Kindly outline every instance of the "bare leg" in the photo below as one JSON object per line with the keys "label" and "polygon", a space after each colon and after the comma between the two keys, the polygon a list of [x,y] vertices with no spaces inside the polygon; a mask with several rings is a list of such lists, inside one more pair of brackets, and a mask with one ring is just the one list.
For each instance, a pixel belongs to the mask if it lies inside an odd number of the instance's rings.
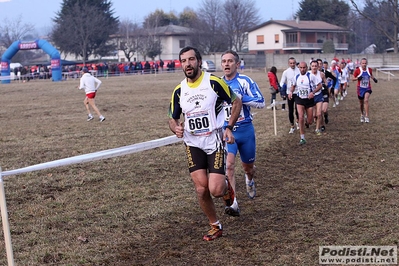
{"label": "bare leg", "polygon": [[364,98],[364,106],[365,116],[368,117],[369,115],[369,100],[370,94],[366,92]]}
{"label": "bare leg", "polygon": [[210,174],[208,179],[207,172],[204,168],[191,173],[191,177],[194,183],[199,204],[204,213],[207,217],[210,223],[214,223],[217,222],[217,217],[214,203],[211,194],[216,197],[220,197],[223,196],[227,188],[225,179],[225,175],[215,174]]}
{"label": "bare leg", "polygon": [[309,125],[313,124],[313,107],[308,107],[310,108],[305,108],[307,115],[307,124]]}
{"label": "bare leg", "polygon": [[88,104],[90,104],[90,105],[97,114],[100,118],[102,116],[100,112],[95,103],[95,99],[93,98],[88,98]]}
{"label": "bare leg", "polygon": [[323,102],[319,102],[316,104],[316,108],[313,108],[317,111],[315,111],[316,115],[316,129],[319,130],[320,130],[321,125],[322,121],[322,108]]}
{"label": "bare leg", "polygon": [[236,158],[234,154],[233,153],[229,153],[227,154],[226,165],[226,173],[230,183],[234,191],[236,191],[236,187],[235,172],[235,160]]}
{"label": "bare leg", "polygon": [[254,176],[255,172],[255,170],[254,163],[242,163],[243,168],[245,173],[250,181],[251,180],[252,180]]}
{"label": "bare leg", "polygon": [[90,111],[88,97],[87,99],[87,96],[83,102],[87,111],[88,115],[92,114],[91,113]]}
{"label": "bare leg", "polygon": [[298,114],[299,118],[298,117],[299,122],[299,126],[300,134],[303,135],[304,135],[305,131],[305,124],[304,117],[305,107],[302,105],[297,105]]}
{"label": "bare leg", "polygon": [[364,100],[359,100],[360,107],[361,115],[364,115]]}

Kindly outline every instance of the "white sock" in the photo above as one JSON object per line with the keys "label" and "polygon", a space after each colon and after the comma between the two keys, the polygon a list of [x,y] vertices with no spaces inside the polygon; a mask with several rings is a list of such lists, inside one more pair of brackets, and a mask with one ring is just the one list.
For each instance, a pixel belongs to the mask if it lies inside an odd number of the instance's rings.
{"label": "white sock", "polygon": [[246,184],[248,184],[252,181],[250,179],[249,181],[247,174],[245,174],[246,182]]}
{"label": "white sock", "polygon": [[220,221],[219,220],[213,223],[210,224],[212,225],[220,225]]}
{"label": "white sock", "polygon": [[236,210],[238,209],[238,203],[236,199],[236,198],[235,196],[233,204],[229,207],[231,207]]}

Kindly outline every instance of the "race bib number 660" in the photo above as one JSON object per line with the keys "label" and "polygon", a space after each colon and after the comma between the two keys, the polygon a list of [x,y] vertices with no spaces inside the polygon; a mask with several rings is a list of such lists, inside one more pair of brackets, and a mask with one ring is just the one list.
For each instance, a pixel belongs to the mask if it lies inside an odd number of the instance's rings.
{"label": "race bib number 660", "polygon": [[198,111],[200,112],[187,113],[186,116],[185,123],[185,127],[189,129],[190,133],[193,135],[199,136],[204,135],[208,135],[211,133],[212,129],[210,123],[209,115],[208,111]]}

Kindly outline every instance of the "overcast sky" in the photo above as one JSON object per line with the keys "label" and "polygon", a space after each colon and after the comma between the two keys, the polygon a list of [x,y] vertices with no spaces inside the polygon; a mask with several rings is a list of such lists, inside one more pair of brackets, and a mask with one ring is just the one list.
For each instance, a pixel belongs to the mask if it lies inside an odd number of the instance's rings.
{"label": "overcast sky", "polygon": [[[36,29],[40,32],[46,31],[52,24],[52,20],[55,16],[55,13],[59,11],[61,6],[62,0],[0,0],[0,21],[4,21],[4,19],[12,19],[22,15],[22,23],[31,23],[35,25]],[[195,10],[198,9],[203,0],[190,0],[192,1],[183,0],[111,0],[115,15],[122,19],[128,18],[134,22],[140,23],[144,21],[144,17],[158,9],[162,9],[165,13],[172,11],[178,14],[183,11],[185,7],[189,7]],[[296,12],[299,6],[299,0],[280,0],[276,1],[264,0],[255,0],[256,6],[259,10],[259,14],[261,18],[262,22],[268,21],[272,18],[276,20],[283,20],[290,19],[292,14]]]}

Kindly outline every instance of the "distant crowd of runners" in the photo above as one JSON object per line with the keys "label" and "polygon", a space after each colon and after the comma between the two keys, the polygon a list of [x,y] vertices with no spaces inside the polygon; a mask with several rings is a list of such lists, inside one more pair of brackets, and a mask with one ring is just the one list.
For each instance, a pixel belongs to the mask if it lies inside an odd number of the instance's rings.
{"label": "distant crowd of runners", "polygon": [[[287,100],[288,114],[290,125],[289,133],[292,134],[298,129],[300,133],[300,145],[306,144],[305,132],[305,128],[309,128],[311,124],[316,123],[315,133],[320,136],[326,129],[325,125],[329,123],[328,108],[331,99],[333,108],[337,107],[347,94],[350,81],[357,81],[356,87],[360,108],[360,123],[370,123],[369,112],[369,98],[372,92],[371,87],[371,79],[376,83],[379,81],[373,76],[372,69],[367,66],[367,59],[363,58],[355,63],[349,60],[334,58],[329,65],[328,61],[319,59],[311,59],[309,63],[303,62],[296,62],[296,58],[290,57],[288,60],[289,67],[283,72],[280,82],[278,82],[275,66],[271,68],[268,74],[272,94],[271,101],[276,98],[276,94],[279,92],[283,100]],[[285,103],[281,108],[285,111]]]}

